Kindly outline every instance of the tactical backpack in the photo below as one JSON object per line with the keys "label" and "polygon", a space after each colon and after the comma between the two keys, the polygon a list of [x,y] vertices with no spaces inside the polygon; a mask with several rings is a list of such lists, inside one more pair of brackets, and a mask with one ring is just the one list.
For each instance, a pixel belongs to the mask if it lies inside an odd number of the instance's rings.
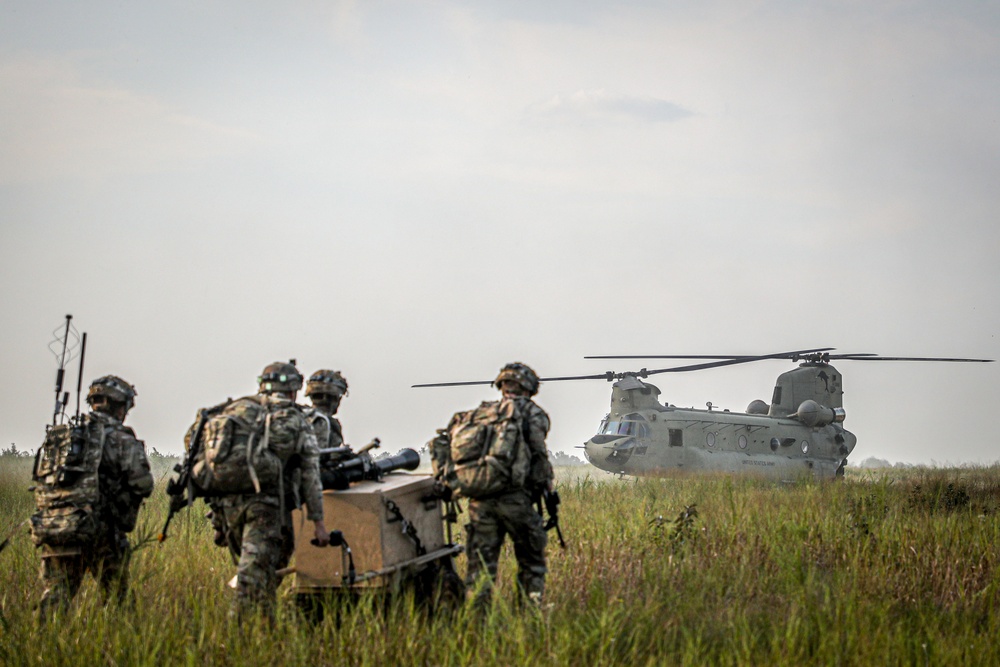
{"label": "tactical backpack", "polygon": [[265,397],[249,396],[199,411],[199,420],[189,430],[185,440],[185,446],[190,456],[194,456],[192,467],[192,481],[201,496],[211,496],[257,493],[278,490],[281,484],[283,462],[300,450],[299,434],[286,428],[290,411],[297,410],[291,401],[273,403]]}
{"label": "tactical backpack", "polygon": [[36,546],[68,547],[85,545],[96,538],[98,531],[98,513],[102,499],[98,471],[102,459],[106,430],[104,424],[88,415],[77,421],[50,427],[43,443],[36,454],[32,476],[35,486],[36,513],[30,518],[32,538]]}
{"label": "tactical backpack", "polygon": [[[523,416],[515,400],[505,399],[500,401],[484,402],[477,408],[456,414],[449,425],[446,439],[443,435],[432,442],[431,448],[436,460],[436,467],[443,467],[444,480],[458,495],[473,498],[482,498],[525,486],[532,458],[525,441]],[[442,449],[447,441],[447,451]]]}

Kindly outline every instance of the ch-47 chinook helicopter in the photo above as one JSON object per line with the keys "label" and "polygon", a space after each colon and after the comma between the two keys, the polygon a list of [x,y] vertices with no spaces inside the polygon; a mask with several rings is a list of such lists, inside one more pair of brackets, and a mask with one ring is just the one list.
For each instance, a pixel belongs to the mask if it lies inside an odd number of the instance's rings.
{"label": "ch-47 chinook helicopter", "polygon": [[[604,374],[607,379],[614,380],[610,412],[601,423],[600,431],[583,445],[589,462],[608,472],[632,475],[658,475],[674,470],[715,471],[725,473],[751,472],[766,478],[789,480],[806,477],[831,478],[843,475],[848,455],[853,451],[858,438],[842,426],[846,416],[842,401],[843,389],[841,373],[829,363],[833,360],[874,361],[988,362],[993,360],[919,357],[886,357],[871,353],[831,354],[831,347],[755,356],[665,355],[587,357],[606,359],[712,359],[716,361],[664,369]],[[655,374],[698,370],[752,362],[767,359],[784,359],[803,362],[796,368],[778,376],[770,404],[755,399],[743,414],[711,409],[704,410],[660,404],[657,398],[660,389],[639,379]]]}
{"label": "ch-47 chinook helicopter", "polygon": [[[873,353],[829,354],[835,348],[817,348],[763,355],[642,355],[586,357],[592,359],[702,359],[713,361],[669,368],[589,375],[541,378],[541,382],[593,379],[614,380],[610,410],[595,435],[583,445],[587,461],[603,470],[621,475],[661,476],[676,471],[702,471],[739,474],[746,473],[778,480],[791,480],[809,477],[821,479],[842,476],[848,458],[855,446],[858,438],[843,427],[844,417],[842,376],[830,361],[910,361],[989,362],[993,360],[920,357],[885,357]],[[658,402],[659,388],[642,380],[654,374],[695,371],[769,359],[785,359],[802,364],[778,376],[770,404],[755,399],[744,413],[707,409],[682,408]],[[416,386],[450,386],[490,382],[466,382]]]}

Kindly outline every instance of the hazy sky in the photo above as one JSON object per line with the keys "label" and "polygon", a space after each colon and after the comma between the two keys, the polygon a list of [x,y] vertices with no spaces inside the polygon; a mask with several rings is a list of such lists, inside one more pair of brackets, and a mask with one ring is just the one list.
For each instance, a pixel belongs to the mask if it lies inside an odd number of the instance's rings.
{"label": "hazy sky", "polygon": [[[1000,5],[984,2],[159,2],[8,2],[0,3],[0,368],[0,446],[36,447],[51,416],[56,365],[46,345],[67,312],[89,337],[86,379],[113,372],[136,384],[140,396],[128,420],[151,448],[176,453],[198,407],[255,391],[255,378],[266,363],[295,357],[306,375],[321,366],[343,370],[352,388],[340,411],[348,442],[359,445],[378,435],[388,450],[421,445],[456,411],[494,395],[488,388],[410,389],[415,382],[491,379],[504,362],[522,360],[549,376],[669,364],[584,361],[587,354],[745,354],[830,346],[849,353],[1000,358]],[[909,462],[986,463],[1000,459],[990,416],[1000,403],[1000,364],[843,363],[847,427],[859,436],[854,462],[871,456]],[[654,381],[671,404],[743,410],[753,398],[770,399],[775,376],[791,364],[771,361],[742,367],[660,376]],[[537,400],[553,417],[550,448],[576,454],[607,411],[611,387],[596,381],[545,384]]]}

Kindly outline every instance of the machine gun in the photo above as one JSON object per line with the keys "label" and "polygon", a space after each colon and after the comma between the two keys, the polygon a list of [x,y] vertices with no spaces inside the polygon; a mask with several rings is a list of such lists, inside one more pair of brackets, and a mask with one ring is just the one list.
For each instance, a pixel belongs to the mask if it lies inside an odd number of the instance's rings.
{"label": "machine gun", "polygon": [[323,490],[346,490],[352,483],[364,480],[378,481],[388,474],[396,470],[414,470],[420,465],[420,455],[413,449],[405,448],[395,455],[376,460],[368,452],[380,446],[380,442],[377,438],[356,452],[349,447],[337,447],[320,450],[320,471]]}

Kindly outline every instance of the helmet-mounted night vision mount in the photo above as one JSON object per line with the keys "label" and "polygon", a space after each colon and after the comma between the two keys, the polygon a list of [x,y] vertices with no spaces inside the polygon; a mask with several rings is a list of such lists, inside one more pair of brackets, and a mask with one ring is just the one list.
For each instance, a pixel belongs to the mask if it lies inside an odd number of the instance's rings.
{"label": "helmet-mounted night vision mount", "polygon": [[260,391],[265,393],[278,392],[293,392],[301,389],[303,378],[295,366],[294,359],[287,362],[275,362],[265,367],[257,379]]}

